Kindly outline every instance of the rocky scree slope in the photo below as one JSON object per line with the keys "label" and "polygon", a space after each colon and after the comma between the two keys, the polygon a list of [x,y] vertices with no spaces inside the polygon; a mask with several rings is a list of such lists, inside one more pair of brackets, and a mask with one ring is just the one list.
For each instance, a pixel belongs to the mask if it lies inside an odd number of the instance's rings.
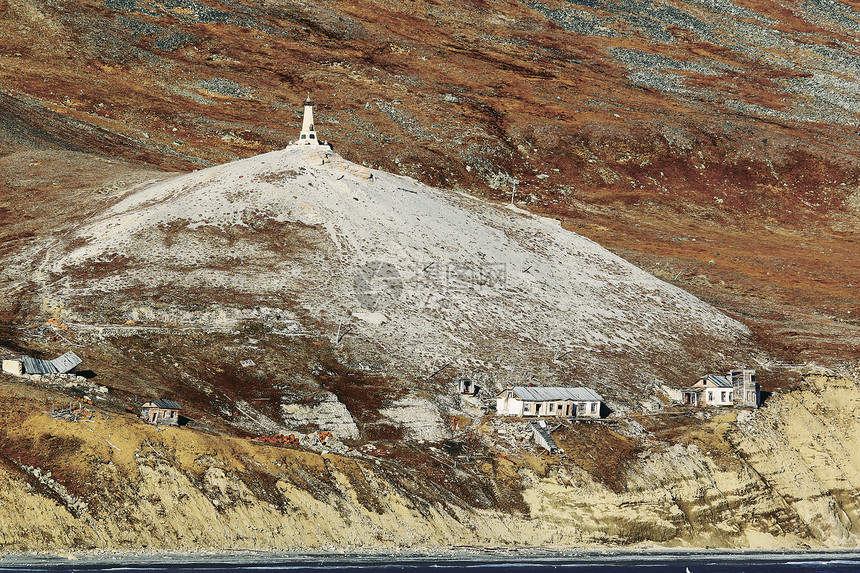
{"label": "rocky scree slope", "polygon": [[350,163],[331,151],[290,148],[140,186],[49,248],[37,276],[44,307],[59,309],[64,320],[84,323],[140,321],[210,322],[227,315],[251,318],[261,305],[281,318],[282,335],[321,336],[366,357],[420,388],[437,370],[488,381],[489,391],[509,383],[523,383],[530,377],[542,383],[587,385],[620,402],[638,402],[647,386],[688,382],[703,368],[748,359],[751,353],[748,329],[696,298],[643,272],[589,240],[561,228],[558,222]]}

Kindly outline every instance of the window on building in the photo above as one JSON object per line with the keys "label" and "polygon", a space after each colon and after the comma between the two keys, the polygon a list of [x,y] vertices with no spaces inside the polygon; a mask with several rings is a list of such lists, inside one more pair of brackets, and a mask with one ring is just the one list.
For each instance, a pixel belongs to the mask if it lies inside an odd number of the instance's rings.
{"label": "window on building", "polygon": [[530,404],[526,404],[528,403],[524,404],[523,409],[524,412],[529,412],[530,410]]}
{"label": "window on building", "polygon": [[713,401],[714,401],[713,393],[714,392],[710,391],[708,393],[708,401],[712,402]]}
{"label": "window on building", "polygon": [[726,393],[727,392],[723,391],[721,393],[721,400],[722,402],[726,402]]}
{"label": "window on building", "polygon": [[548,411],[550,412],[554,412],[555,410],[555,404],[550,402]]}
{"label": "window on building", "polygon": [[315,135],[314,134],[310,134],[309,137],[311,139],[315,139]]}
{"label": "window on building", "polygon": [[591,403],[590,408],[591,413],[596,413],[597,409],[597,403],[595,402],[596,403]]}
{"label": "window on building", "polygon": [[304,134],[302,134],[301,137],[301,139],[306,139],[306,135]]}

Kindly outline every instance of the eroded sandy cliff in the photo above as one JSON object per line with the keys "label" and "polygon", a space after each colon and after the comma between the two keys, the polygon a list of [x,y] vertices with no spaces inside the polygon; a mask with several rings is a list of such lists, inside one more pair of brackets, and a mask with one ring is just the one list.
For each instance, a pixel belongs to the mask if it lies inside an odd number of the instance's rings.
{"label": "eroded sandy cliff", "polygon": [[[590,472],[555,456],[513,458],[488,451],[458,465],[434,448],[426,452],[444,471],[441,479],[394,458],[351,450],[348,456],[272,446],[246,440],[172,428],[158,430],[118,416],[74,424],[55,420],[41,413],[12,412],[21,421],[3,431],[3,450],[9,459],[20,458],[0,471],[0,539],[5,549],[33,550],[102,548],[202,548],[308,549],[333,546],[375,548],[396,546],[507,545],[569,546],[603,544],[626,544],[739,547],[851,547],[859,544],[857,491],[860,486],[860,386],[849,376],[811,375],[800,388],[772,396],[763,410],[717,413],[695,427],[643,433],[640,454],[630,465],[621,487],[596,480]],[[28,449],[50,455],[52,470],[35,467],[25,453]],[[15,402],[28,405],[39,398],[19,394]]]}

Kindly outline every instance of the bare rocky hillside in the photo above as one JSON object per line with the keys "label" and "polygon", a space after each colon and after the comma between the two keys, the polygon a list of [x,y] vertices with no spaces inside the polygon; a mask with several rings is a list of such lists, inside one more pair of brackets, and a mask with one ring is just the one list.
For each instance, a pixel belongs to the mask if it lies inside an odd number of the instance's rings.
{"label": "bare rocky hillside", "polygon": [[[857,547],[857,360],[860,356],[858,103],[858,10],[849,2],[544,0],[471,2],[136,0],[0,0],[0,358],[26,353],[48,359],[72,349],[82,357],[85,380],[0,378],[0,547],[5,549],[134,548],[313,548],[523,544],[760,547]],[[611,414],[606,425],[565,423],[552,433],[565,455],[536,450],[522,421],[487,417],[454,390],[460,376],[475,380],[489,395],[509,382],[592,386],[606,397]],[[756,367],[768,400],[760,411],[690,410],[671,406],[667,391],[741,363]],[[317,104],[317,130],[336,150],[282,150],[299,131],[301,104],[310,92]],[[182,402],[183,427],[152,429],[136,417],[142,401],[157,396]],[[86,407],[78,424],[49,413],[65,405]],[[298,438],[247,440],[290,432]]]}
{"label": "bare rocky hillside", "polygon": [[450,395],[445,382],[462,377],[478,380],[490,394],[509,384],[535,383],[591,386],[624,409],[654,400],[654,387],[685,385],[705,369],[748,362],[755,353],[749,329],[680,289],[654,278],[585,238],[563,229],[558,221],[535,216],[512,206],[491,203],[350,163],[333,152],[321,149],[292,148],[137,186],[46,247],[19,255],[23,275],[29,261],[41,261],[30,274],[43,305],[78,330],[108,323],[145,336],[148,328],[167,325],[205,329],[255,326],[270,335],[308,343],[322,339],[366,369],[396,376],[408,390],[397,404],[418,400],[418,389]]}
{"label": "bare rocky hillside", "polygon": [[[425,183],[505,200],[517,180],[516,204],[560,218],[564,225],[742,319],[769,350],[788,362],[817,361],[835,365],[857,357],[856,248],[858,170],[854,151],[858,141],[856,8],[845,2],[577,2],[563,1],[448,3],[443,7],[424,2],[232,2],[179,0],[166,4],[130,0],[0,1],[0,106],[5,154],[17,151],[23,168],[39,161],[39,172],[65,180],[81,171],[27,153],[63,150],[91,154],[94,172],[113,179],[97,162],[122,159],[162,169],[183,170],[222,163],[283,147],[297,132],[301,103],[309,92],[315,97],[321,132],[347,160],[416,178]],[[3,224],[17,222],[33,196],[43,202],[56,178],[3,176]]]}

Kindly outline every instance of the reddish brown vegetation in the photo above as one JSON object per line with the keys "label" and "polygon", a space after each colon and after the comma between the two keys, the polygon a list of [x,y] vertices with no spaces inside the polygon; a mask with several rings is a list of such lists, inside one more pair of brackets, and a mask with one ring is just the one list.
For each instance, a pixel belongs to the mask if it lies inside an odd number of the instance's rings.
{"label": "reddish brown vegetation", "polygon": [[562,427],[553,434],[553,438],[565,453],[566,459],[588,472],[592,477],[616,491],[621,491],[625,488],[627,471],[631,463],[635,461],[643,448],[636,440],[621,435],[607,427],[596,423],[580,423],[569,427]]}
{"label": "reddish brown vegetation", "polygon": [[[822,72],[795,50],[797,65],[787,66],[766,54],[792,54],[784,47],[731,44],[675,21],[654,21],[656,36],[621,7],[584,4],[447,3],[331,2],[324,7],[207,2],[187,10],[153,6],[145,12],[130,3],[78,1],[78,6],[9,7],[0,25],[0,72],[9,87],[0,97],[0,155],[0,255],[69,228],[113,200],[99,186],[122,177],[134,179],[127,165],[86,155],[33,150],[72,149],[176,170],[277,149],[296,135],[300,102],[310,90],[318,103],[318,128],[346,158],[507,201],[511,176],[519,179],[518,200],[567,220],[569,226],[658,274],[705,298],[751,324],[765,348],[788,360],[851,358],[857,345],[856,262],[856,215],[844,208],[858,178],[855,130],[799,84]],[[771,19],[763,25],[796,43],[836,50],[854,34],[835,21],[766,1],[743,4]],[[633,80],[638,71],[659,79],[676,72],[688,94],[646,86]],[[582,14],[597,18],[618,36],[565,28]],[[674,1],[671,7],[719,28],[722,21],[700,6]],[[105,272],[127,261],[94,261],[92,272]],[[297,257],[316,238],[295,233]],[[810,108],[833,120],[799,120]],[[170,296],[142,288],[137,295],[163,301]],[[623,58],[645,54],[635,66]]]}

